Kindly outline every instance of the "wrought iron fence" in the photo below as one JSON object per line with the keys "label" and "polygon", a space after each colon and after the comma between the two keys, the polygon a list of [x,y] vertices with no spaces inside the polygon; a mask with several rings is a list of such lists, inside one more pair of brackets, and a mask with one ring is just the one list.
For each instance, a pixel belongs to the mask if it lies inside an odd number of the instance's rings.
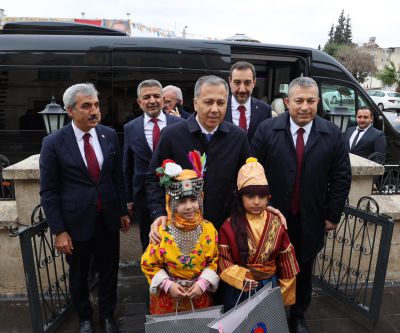
{"label": "wrought iron fence", "polygon": [[385,173],[381,176],[375,177],[374,176],[375,182],[373,190],[373,194],[391,195],[392,194],[400,194],[400,165],[384,165],[385,169]]}
{"label": "wrought iron fence", "polygon": [[68,269],[64,255],[58,252],[55,248],[53,243],[53,239],[48,229],[48,225],[43,213],[41,206],[37,206],[32,213],[31,222],[31,226],[27,226],[16,223],[10,229],[12,237],[19,237],[25,276],[33,333],[54,332],[62,320],[67,315],[71,308],[71,302],[68,287]]}
{"label": "wrought iron fence", "polygon": [[15,200],[15,198],[14,185],[12,180],[7,180],[3,178],[2,174],[2,170],[10,165],[10,161],[4,155],[0,155],[0,200]]}
{"label": "wrought iron fence", "polygon": [[348,304],[373,321],[378,319],[382,298],[393,230],[393,221],[390,217],[379,214],[379,207],[375,200],[363,196],[357,204],[357,208],[346,205],[340,222],[336,230],[330,231],[325,237],[324,247],[315,260],[313,274],[313,282],[324,290]]}

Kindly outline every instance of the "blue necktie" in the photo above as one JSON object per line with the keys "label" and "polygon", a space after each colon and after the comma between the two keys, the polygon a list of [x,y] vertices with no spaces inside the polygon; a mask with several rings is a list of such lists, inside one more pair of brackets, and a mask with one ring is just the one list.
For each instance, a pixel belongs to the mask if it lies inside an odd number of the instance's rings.
{"label": "blue necktie", "polygon": [[210,142],[213,136],[213,134],[209,133],[205,135],[208,142]]}

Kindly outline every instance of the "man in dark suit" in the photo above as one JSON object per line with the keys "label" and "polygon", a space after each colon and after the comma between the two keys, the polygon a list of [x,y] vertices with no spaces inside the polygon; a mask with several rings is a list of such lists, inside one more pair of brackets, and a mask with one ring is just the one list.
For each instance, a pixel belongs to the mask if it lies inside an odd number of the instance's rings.
{"label": "man in dark suit", "polygon": [[72,122],[56,132],[44,138],[40,156],[41,202],[51,231],[55,236],[55,248],[65,254],[70,267],[69,274],[69,285],[72,301],[80,320],[80,332],[92,332],[92,308],[89,300],[88,273],[91,257],[94,256],[96,270],[99,274],[98,295],[98,305],[101,324],[106,332],[119,332],[118,328],[113,316],[117,303],[117,286],[119,255],[119,233],[120,227],[125,233],[129,228],[130,222],[126,207],[122,168],[122,161],[117,134],[114,130],[99,124],[101,117],[99,106],[98,93],[93,85],[84,83],[71,86],[65,92],[63,98],[65,107]]}
{"label": "man in dark suit", "polygon": [[133,220],[138,222],[140,229],[140,236],[143,252],[149,243],[149,236],[151,221],[150,214],[147,205],[145,186],[145,182],[148,171],[148,167],[156,144],[153,140],[160,136],[160,131],[165,127],[176,122],[182,121],[182,119],[162,112],[163,99],[161,82],[154,80],[145,80],[138,85],[137,92],[137,101],[144,113],[143,115],[131,121],[124,126],[124,147],[123,166],[128,205],[128,210],[131,216],[135,215]]}
{"label": "man in dark suit", "polygon": [[313,263],[316,256],[323,246],[324,233],[335,228],[339,221],[351,185],[351,171],[348,151],[339,128],[331,122],[323,119],[316,115],[318,102],[318,87],[313,79],[306,77],[301,77],[292,81],[289,86],[288,97],[284,99],[289,111],[277,117],[265,121],[259,125],[252,142],[252,147],[260,162],[264,166],[271,193],[271,203],[283,213],[287,220],[289,237],[294,246],[300,269],[296,283],[296,304],[291,307],[289,321],[291,332],[305,333],[309,332],[304,320],[304,314],[310,303],[312,288],[311,280]]}
{"label": "man in dark suit", "polygon": [[158,228],[161,223],[166,223],[165,196],[154,171],[160,166],[164,159],[172,159],[184,168],[188,169],[192,167],[187,157],[189,150],[198,150],[201,154],[206,153],[207,157],[204,191],[204,217],[210,221],[218,228],[230,214],[229,200],[236,184],[237,173],[239,169],[250,155],[250,148],[244,131],[238,127],[224,121],[228,91],[228,86],[224,79],[214,76],[206,76],[200,78],[196,83],[194,93],[194,104],[197,114],[194,114],[185,121],[169,126],[163,130],[158,147],[154,153],[150,165],[147,185],[148,201],[149,207],[154,221],[152,225],[150,239],[156,242],[159,240]]}
{"label": "man in dark suit", "polygon": [[165,86],[162,91],[163,93],[163,100],[164,104],[163,109],[168,114],[183,118],[183,119],[187,119],[191,114],[183,109],[183,96],[182,92],[180,88],[172,85]]}
{"label": "man in dark suit", "polygon": [[243,61],[233,64],[230,71],[229,82],[232,95],[228,98],[226,115],[224,120],[242,128],[247,132],[248,140],[250,142],[258,126],[262,121],[271,117],[271,106],[251,96],[256,83],[256,74],[254,66],[250,63]]}
{"label": "man in dark suit", "polygon": [[373,158],[376,162],[383,163],[385,158],[386,150],[386,138],[383,132],[373,127],[373,112],[369,107],[363,106],[358,109],[356,115],[357,126],[348,128],[345,135],[345,141],[349,146],[351,153],[367,158],[374,153],[379,153],[381,156]]}

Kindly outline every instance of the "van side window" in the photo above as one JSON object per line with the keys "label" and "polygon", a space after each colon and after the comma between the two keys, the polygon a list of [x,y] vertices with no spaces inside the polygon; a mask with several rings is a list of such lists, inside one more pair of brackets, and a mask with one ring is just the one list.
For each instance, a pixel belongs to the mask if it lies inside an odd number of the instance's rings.
{"label": "van side window", "polygon": [[321,95],[322,103],[324,114],[329,115],[336,112],[342,112],[351,114],[348,126],[351,126],[356,123],[355,119],[356,103],[355,97],[355,93],[354,89],[346,86],[333,83],[327,83],[323,82],[321,85]]}

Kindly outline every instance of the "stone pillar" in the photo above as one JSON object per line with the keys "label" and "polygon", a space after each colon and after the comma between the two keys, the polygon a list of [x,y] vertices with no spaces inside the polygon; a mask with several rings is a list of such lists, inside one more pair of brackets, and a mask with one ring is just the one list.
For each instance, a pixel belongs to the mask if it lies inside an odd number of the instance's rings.
{"label": "stone pillar", "polygon": [[371,196],[371,194],[373,183],[373,179],[375,175],[382,175],[384,172],[384,166],[359,156],[349,153],[350,157],[352,176],[352,180],[351,187],[349,195],[349,204],[352,206],[356,206],[359,199],[364,196]]}

